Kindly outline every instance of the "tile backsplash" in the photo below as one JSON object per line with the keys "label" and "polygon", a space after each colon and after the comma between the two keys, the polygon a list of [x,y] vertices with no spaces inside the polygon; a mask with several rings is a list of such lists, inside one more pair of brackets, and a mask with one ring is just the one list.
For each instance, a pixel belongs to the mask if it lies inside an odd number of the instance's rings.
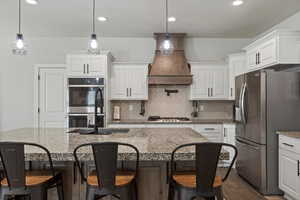
{"label": "tile backsplash", "polygon": [[[150,116],[173,117],[185,117],[192,118],[191,114],[193,111],[193,103],[189,99],[189,86],[150,86],[149,89],[149,97],[148,101],[145,101],[145,116],[140,115],[141,109],[141,101],[111,101],[111,109],[113,112],[113,106],[121,106],[121,119],[123,120],[146,119]],[[198,101],[199,112],[197,118],[202,119],[233,119],[233,101]],[[178,93],[172,93],[168,96],[164,89],[178,90]]]}

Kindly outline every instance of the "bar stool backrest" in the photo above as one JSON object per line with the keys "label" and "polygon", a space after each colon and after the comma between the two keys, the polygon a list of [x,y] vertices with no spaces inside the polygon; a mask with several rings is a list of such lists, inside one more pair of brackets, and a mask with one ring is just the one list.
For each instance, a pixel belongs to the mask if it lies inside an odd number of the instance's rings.
{"label": "bar stool backrest", "polygon": [[215,179],[217,167],[222,146],[223,145],[210,143],[206,143],[204,144],[198,144],[195,146],[196,156],[196,178],[197,192],[200,193],[204,193],[208,192],[209,193],[213,191],[213,184]]}
{"label": "bar stool backrest", "polygon": [[208,197],[213,196],[215,191],[213,187],[216,175],[219,159],[223,147],[228,147],[234,149],[235,154],[233,159],[225,175],[222,179],[223,183],[227,178],[237,157],[237,150],[235,146],[229,144],[223,143],[212,143],[206,142],[208,143],[195,143],[187,144],[179,146],[173,151],[171,159],[171,178],[173,175],[175,170],[174,167],[174,163],[175,155],[180,149],[195,146],[195,152],[196,158],[195,156],[196,174],[196,187],[197,193],[204,197]]}
{"label": "bar stool backrest", "polygon": [[33,146],[43,150],[47,155],[50,166],[50,169],[53,176],[55,175],[54,171],[53,164],[50,153],[46,148],[40,145],[32,143],[10,142],[0,142],[0,157],[3,165],[5,178],[7,179],[8,184],[9,188],[15,188],[26,187],[25,178],[25,146]]}
{"label": "bar stool backrest", "polygon": [[133,149],[136,154],[136,159],[135,174],[137,177],[137,173],[139,162],[139,152],[137,148],[132,145],[123,143],[107,142],[103,142],[105,143],[93,143],[83,144],[76,147],[73,154],[74,154],[75,160],[80,171],[82,177],[86,182],[88,178],[86,178],[80,165],[80,162],[77,153],[78,150],[83,147],[90,146],[92,147],[93,155],[96,167],[96,171],[98,183],[99,188],[102,189],[104,188],[112,192],[115,188],[115,178],[117,174],[117,170],[118,152],[119,146],[125,146],[130,148]]}

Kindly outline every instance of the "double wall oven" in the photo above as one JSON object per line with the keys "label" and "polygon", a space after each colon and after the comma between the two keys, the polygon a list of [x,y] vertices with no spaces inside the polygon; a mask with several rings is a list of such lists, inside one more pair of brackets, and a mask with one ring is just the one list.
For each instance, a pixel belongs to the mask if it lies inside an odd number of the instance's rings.
{"label": "double wall oven", "polygon": [[[86,128],[93,127],[96,121],[99,128],[105,126],[105,97],[104,93],[105,87],[105,83],[104,78],[69,78],[68,81],[68,128]],[[100,87],[102,94],[98,100],[102,102],[101,107],[95,107],[96,96],[96,92]],[[97,109],[97,118],[95,121],[95,109]],[[96,97],[99,98],[99,96]]]}

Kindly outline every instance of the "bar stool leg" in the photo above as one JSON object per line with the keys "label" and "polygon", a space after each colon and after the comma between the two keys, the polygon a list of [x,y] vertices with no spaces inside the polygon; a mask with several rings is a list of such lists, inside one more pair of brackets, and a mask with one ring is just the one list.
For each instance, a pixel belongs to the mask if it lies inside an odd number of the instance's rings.
{"label": "bar stool leg", "polygon": [[64,197],[63,184],[61,183],[57,185],[57,189],[58,197],[59,200],[64,200]]}
{"label": "bar stool leg", "polygon": [[217,196],[216,194],[217,200],[223,200],[224,199],[222,187],[219,187],[217,190]]}
{"label": "bar stool leg", "polygon": [[168,196],[168,200],[174,200],[174,190],[173,185],[172,187],[170,182],[169,187]]}

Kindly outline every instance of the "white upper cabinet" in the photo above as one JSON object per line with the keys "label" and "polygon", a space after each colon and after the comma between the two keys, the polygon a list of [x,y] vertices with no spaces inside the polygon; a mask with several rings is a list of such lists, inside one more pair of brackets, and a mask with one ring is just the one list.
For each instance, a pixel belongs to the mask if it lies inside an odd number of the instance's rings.
{"label": "white upper cabinet", "polygon": [[229,90],[228,92],[229,96],[229,100],[235,100],[235,77],[240,75],[246,73],[246,54],[244,53],[237,53],[239,54],[235,54],[229,55]]}
{"label": "white upper cabinet", "polygon": [[195,64],[191,64],[191,69],[193,77],[193,82],[191,86],[190,85],[191,93],[191,100],[224,100],[228,98],[228,67],[227,65],[219,64],[211,64],[193,63]]}
{"label": "white upper cabinet", "polygon": [[255,41],[244,49],[247,53],[247,70],[252,71],[272,66],[280,64],[300,64],[300,48],[299,44],[300,38],[300,31],[290,31],[276,30]]}
{"label": "white upper cabinet", "polygon": [[69,54],[71,55],[67,55],[67,67],[68,75],[71,76],[104,76],[106,72],[107,62],[107,55],[98,55],[78,54]]}
{"label": "white upper cabinet", "polygon": [[141,64],[119,63],[114,63],[112,68],[111,75],[111,100],[148,100],[148,64]]}

